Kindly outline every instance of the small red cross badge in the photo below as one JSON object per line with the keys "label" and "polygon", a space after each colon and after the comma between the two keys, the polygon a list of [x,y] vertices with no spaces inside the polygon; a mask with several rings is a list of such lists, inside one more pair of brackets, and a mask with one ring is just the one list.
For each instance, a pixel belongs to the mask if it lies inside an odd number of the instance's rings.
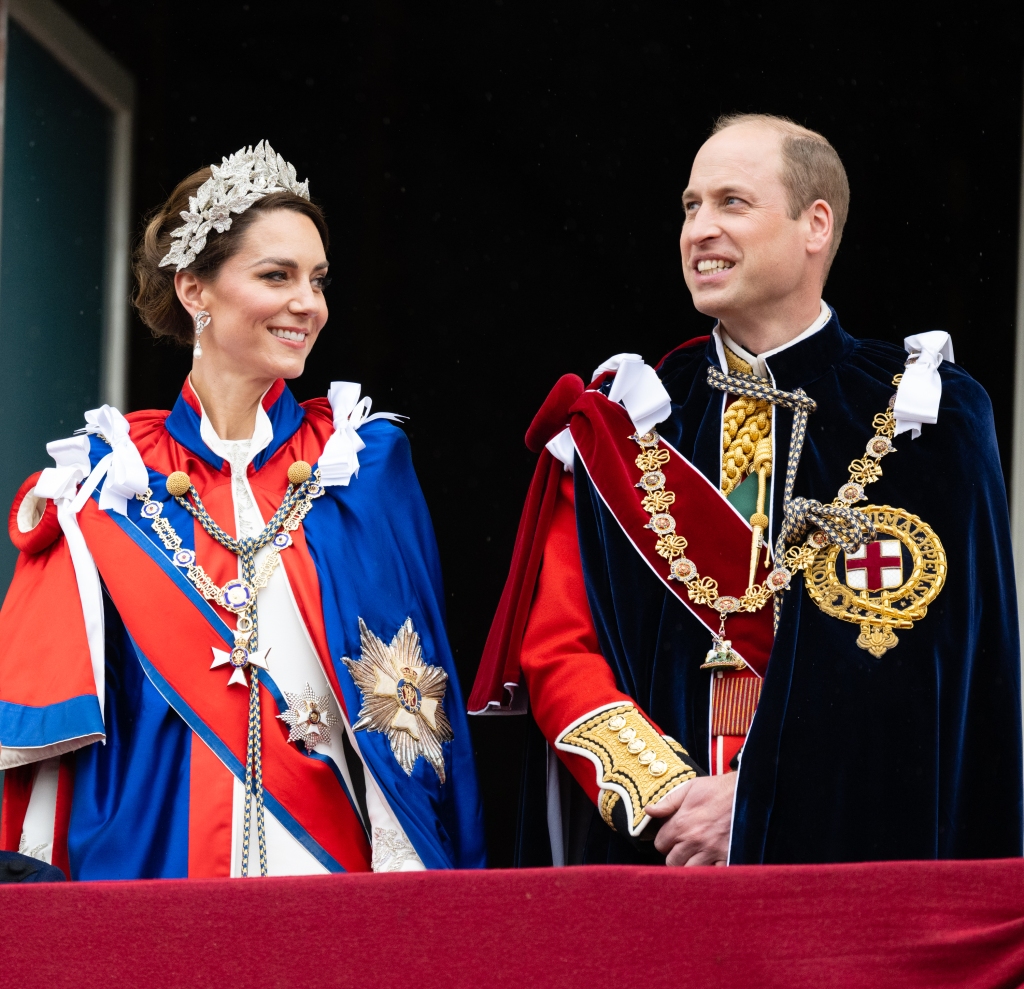
{"label": "small red cross badge", "polygon": [[857,590],[877,591],[899,587],[903,581],[903,565],[900,541],[896,539],[880,539],[861,546],[855,553],[847,553],[845,557],[846,582],[849,587]]}

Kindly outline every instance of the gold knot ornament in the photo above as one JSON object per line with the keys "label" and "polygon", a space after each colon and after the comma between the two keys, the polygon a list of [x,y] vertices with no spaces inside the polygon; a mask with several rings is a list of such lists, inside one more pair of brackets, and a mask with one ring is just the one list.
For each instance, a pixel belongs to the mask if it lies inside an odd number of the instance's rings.
{"label": "gold knot ornament", "polygon": [[312,469],[309,463],[300,460],[293,463],[288,469],[287,476],[290,483],[297,486],[305,482],[312,474]]}
{"label": "gold knot ornament", "polygon": [[189,475],[183,471],[174,471],[168,477],[166,483],[166,487],[169,494],[174,497],[184,497],[190,489],[191,485],[191,481]]}

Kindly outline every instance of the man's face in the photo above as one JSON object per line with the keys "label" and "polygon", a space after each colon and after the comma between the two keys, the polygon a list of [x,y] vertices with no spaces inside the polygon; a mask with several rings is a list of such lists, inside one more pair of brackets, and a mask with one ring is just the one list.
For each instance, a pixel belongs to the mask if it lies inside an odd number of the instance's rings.
{"label": "man's face", "polygon": [[730,315],[754,317],[760,312],[768,312],[806,282],[810,258],[806,250],[807,230],[802,218],[790,219],[787,192],[781,180],[781,135],[775,130],[757,122],[731,126],[711,137],[698,151],[683,198],[684,220],[680,240],[683,273],[697,310],[727,322]]}

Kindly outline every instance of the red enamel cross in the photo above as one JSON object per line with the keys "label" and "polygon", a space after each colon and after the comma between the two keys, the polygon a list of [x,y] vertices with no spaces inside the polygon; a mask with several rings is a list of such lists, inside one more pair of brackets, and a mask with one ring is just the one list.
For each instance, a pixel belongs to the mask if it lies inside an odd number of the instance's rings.
{"label": "red enamel cross", "polygon": [[881,541],[874,541],[867,544],[865,557],[861,559],[853,559],[847,554],[845,563],[847,572],[851,570],[866,570],[866,589],[870,591],[882,590],[884,586],[882,574],[882,570],[886,568],[898,568],[902,566],[902,559],[900,555],[892,556],[883,556]]}

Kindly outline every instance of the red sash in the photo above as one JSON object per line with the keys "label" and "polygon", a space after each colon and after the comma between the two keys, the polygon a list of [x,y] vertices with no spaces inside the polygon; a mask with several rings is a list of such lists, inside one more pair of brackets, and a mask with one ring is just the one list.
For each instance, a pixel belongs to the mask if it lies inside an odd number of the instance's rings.
{"label": "red sash", "polygon": [[[630,438],[636,431],[626,411],[593,388],[583,393],[572,408],[571,434],[577,450],[598,493],[638,553],[657,576],[710,632],[718,633],[719,615],[709,607],[695,605],[687,595],[685,583],[669,579],[669,563],[654,551],[658,537],[646,526],[651,516],[642,506],[643,492],[635,486],[642,473],[635,462],[641,448]],[[688,540],[686,556],[695,563],[701,576],[716,579],[720,594],[741,597],[747,586],[752,528],[720,492],[694,465],[663,439],[661,444],[671,452],[671,459],[660,468],[667,478],[665,487],[677,496],[671,512],[677,523],[677,531]],[[758,675],[763,677],[774,640],[771,602],[755,613],[739,612],[728,616],[726,634],[737,652]],[[766,571],[759,565],[762,578]]]}
{"label": "red sash", "polygon": [[[183,573],[159,560],[160,549],[128,519],[113,519],[90,499],[79,514],[80,525],[105,585],[145,663],[149,662],[162,684],[155,683],[178,714],[219,754],[237,776],[246,759],[248,690],[228,686],[222,670],[210,671],[213,647],[224,649],[226,625],[194,592]],[[287,741],[288,729],[276,716],[277,704],[265,686],[262,690],[263,777],[268,803],[279,804],[301,832],[281,821],[309,849],[311,841],[346,871],[366,871],[371,853],[361,822],[332,769],[324,762],[308,757]],[[298,539],[291,553],[305,553],[304,545]]]}
{"label": "red sash", "polygon": [[[565,376],[558,382],[535,417],[527,436],[527,447],[541,453],[520,522],[511,570],[489,635],[468,704],[469,713],[509,713],[519,708],[508,688],[519,683],[522,636],[533,597],[562,467],[543,446],[567,424],[592,483],[628,538],[665,586],[712,632],[718,632],[718,613],[689,601],[684,584],[668,579],[668,562],[655,554],[656,535],[645,527],[651,517],[641,506],[643,495],[635,486],[641,475],[635,463],[640,447],[628,438],[636,431],[626,411],[594,388],[607,378],[601,375],[586,392],[576,376]],[[667,488],[677,494],[672,513],[688,543],[687,553],[702,574],[718,581],[720,593],[740,596],[746,588],[752,528],[713,484],[676,450],[662,440],[673,456],[663,469]],[[731,614],[726,629],[735,650],[760,677],[764,675],[773,642],[772,608],[770,603],[756,613]]]}

